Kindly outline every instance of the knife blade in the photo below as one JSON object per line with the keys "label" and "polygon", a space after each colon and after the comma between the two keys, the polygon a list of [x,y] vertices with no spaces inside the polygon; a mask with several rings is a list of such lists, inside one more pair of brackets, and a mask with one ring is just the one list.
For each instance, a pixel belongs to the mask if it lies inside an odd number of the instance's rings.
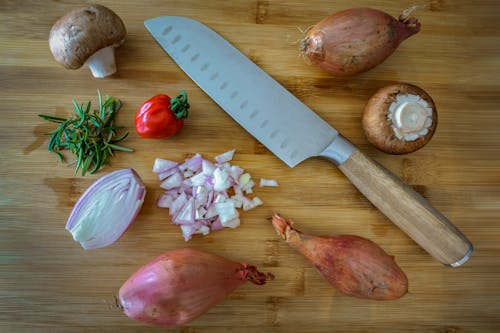
{"label": "knife blade", "polygon": [[199,22],[189,18],[174,16],[164,16],[145,20],[145,26],[154,38],[180,68],[226,112],[237,122],[290,167],[294,167],[305,159],[313,157],[323,157],[331,160],[370,201],[426,251],[444,264],[454,267],[459,266],[468,260],[473,250],[472,243],[448,219],[411,188],[382,166],[365,155],[332,127],[216,32]]}

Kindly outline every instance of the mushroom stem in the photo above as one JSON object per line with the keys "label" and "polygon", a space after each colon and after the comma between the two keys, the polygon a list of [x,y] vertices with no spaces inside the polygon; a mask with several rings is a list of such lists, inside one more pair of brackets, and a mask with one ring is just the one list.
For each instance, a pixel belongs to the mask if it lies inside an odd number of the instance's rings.
{"label": "mushroom stem", "polygon": [[416,95],[409,94],[407,95],[398,95],[396,99],[389,108],[388,119],[392,124],[394,134],[398,139],[408,141],[414,141],[428,133],[428,129],[432,124],[432,108],[429,107],[427,102]]}
{"label": "mushroom stem", "polygon": [[114,53],[114,46],[108,46],[98,51],[89,58],[86,63],[95,78],[103,78],[110,75],[114,74],[116,71],[116,67]]}
{"label": "mushroom stem", "polygon": [[421,88],[411,84],[402,82],[393,84],[379,89],[369,100],[365,108],[362,120],[365,133],[368,141],[378,149],[387,153],[394,154],[405,154],[416,151],[427,144],[432,137],[436,129],[438,117],[435,104],[430,95]]}
{"label": "mushroom stem", "polygon": [[[404,103],[397,108],[394,115],[395,121],[395,125],[402,133],[407,134],[418,134],[421,130],[425,128],[425,122],[427,118],[427,112],[420,104],[416,103]],[[412,139],[418,138],[418,135],[415,135],[410,138],[404,138],[409,141],[413,141]]]}

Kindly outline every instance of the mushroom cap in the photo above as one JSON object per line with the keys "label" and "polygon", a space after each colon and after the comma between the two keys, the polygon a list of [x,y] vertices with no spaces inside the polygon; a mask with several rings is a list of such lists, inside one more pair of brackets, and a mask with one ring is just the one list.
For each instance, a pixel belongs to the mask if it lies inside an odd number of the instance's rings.
{"label": "mushroom cap", "polygon": [[[398,83],[381,88],[370,98],[365,107],[362,122],[364,131],[368,141],[379,150],[391,154],[405,154],[413,152],[421,148],[428,143],[434,134],[437,126],[437,112],[435,104],[429,94],[419,87],[408,83]],[[392,103],[396,102],[398,96],[404,96],[406,95],[416,95],[426,102],[429,108],[432,109],[431,124],[427,129],[427,133],[418,137],[417,139],[410,141],[397,137],[392,126],[392,122],[388,119],[389,109]]]}
{"label": "mushroom cap", "polygon": [[65,67],[69,69],[77,69],[81,67],[89,57],[99,50],[109,46],[117,47],[123,43],[125,38],[126,32],[124,24],[118,15],[108,8],[101,5],[91,4],[75,9],[59,19],[53,26],[50,32],[49,41],[50,49],[56,61],[60,63]]}

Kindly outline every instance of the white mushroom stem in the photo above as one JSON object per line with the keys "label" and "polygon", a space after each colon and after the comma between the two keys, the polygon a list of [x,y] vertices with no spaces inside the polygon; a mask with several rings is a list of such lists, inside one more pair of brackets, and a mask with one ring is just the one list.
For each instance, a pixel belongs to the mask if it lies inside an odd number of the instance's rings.
{"label": "white mushroom stem", "polygon": [[108,46],[94,53],[91,57],[87,59],[86,63],[95,78],[103,78],[112,74],[116,73],[116,67],[114,53],[114,46]]}
{"label": "white mushroom stem", "polygon": [[432,125],[432,109],[425,100],[416,95],[407,94],[409,95],[398,95],[393,103],[389,106],[388,120],[390,121],[394,134],[398,139],[406,141],[415,141],[420,137],[426,135],[430,126]]}

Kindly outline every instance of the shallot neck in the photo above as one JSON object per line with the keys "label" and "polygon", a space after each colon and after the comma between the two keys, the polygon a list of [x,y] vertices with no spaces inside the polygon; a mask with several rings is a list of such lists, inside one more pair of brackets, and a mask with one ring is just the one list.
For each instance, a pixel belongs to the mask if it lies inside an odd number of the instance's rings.
{"label": "shallot neck", "polygon": [[415,5],[404,10],[402,14],[399,16],[398,20],[405,25],[405,32],[406,36],[402,39],[405,39],[414,34],[415,34],[420,31],[420,22],[415,18],[410,16],[416,11],[419,10],[425,9],[428,7],[425,5]]}

